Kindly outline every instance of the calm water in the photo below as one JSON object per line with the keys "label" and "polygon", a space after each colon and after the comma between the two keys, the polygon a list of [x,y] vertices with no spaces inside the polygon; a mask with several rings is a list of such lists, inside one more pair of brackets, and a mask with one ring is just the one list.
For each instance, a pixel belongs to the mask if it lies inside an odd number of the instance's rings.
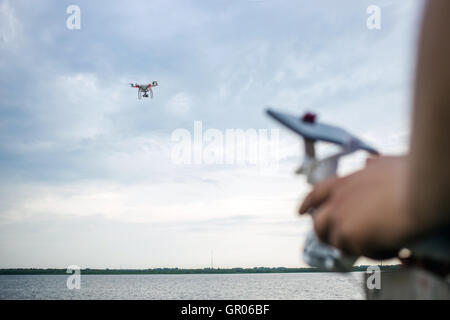
{"label": "calm water", "polygon": [[296,274],[238,274],[224,275],[220,274],[204,275],[81,275],[81,290],[69,290],[66,286],[67,275],[30,275],[10,276],[0,275],[0,299],[363,299],[362,279],[363,273],[340,274],[326,273],[300,273]]}

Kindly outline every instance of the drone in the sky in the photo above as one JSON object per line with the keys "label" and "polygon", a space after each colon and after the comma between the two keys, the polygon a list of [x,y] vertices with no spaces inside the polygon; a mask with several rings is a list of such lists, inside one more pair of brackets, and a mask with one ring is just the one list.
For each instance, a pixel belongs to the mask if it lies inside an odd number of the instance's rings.
{"label": "drone in the sky", "polygon": [[156,81],[151,82],[153,83],[146,84],[142,84],[134,83],[136,84],[130,83],[130,84],[132,88],[138,88],[138,99],[141,99],[142,96],[145,97],[149,97],[149,93],[150,93],[150,97],[153,98],[153,94],[152,87],[154,87],[158,86],[158,82]]}

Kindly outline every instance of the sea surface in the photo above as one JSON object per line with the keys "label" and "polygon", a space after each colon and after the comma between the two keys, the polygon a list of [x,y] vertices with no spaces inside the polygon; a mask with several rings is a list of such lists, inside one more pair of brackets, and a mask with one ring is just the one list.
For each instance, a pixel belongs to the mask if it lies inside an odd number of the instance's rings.
{"label": "sea surface", "polygon": [[289,273],[267,274],[207,274],[185,275],[81,275],[80,289],[68,289],[66,283],[69,275],[0,275],[0,299],[158,299],[293,299],[364,299],[363,282],[363,272],[355,272],[347,274],[325,273]]}

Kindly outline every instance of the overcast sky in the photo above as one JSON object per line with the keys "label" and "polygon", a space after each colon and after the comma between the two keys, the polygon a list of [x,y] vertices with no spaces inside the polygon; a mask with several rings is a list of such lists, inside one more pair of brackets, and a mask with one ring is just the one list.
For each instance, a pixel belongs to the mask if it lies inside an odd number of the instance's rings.
{"label": "overcast sky", "polygon": [[[423,2],[411,0],[359,1],[242,0],[124,1],[44,1],[0,0],[0,267],[66,267],[73,264],[90,268],[210,267],[212,252],[215,267],[301,266],[300,248],[311,221],[294,215],[298,202],[309,189],[304,179],[293,174],[303,156],[298,139],[265,116],[264,111],[268,105],[298,115],[307,110],[316,112],[323,121],[344,126],[384,152],[398,154],[406,151],[417,34]],[[176,164],[171,157],[174,146],[171,136],[175,129],[183,128],[193,133],[195,121],[202,121],[203,129],[280,129],[275,170],[262,170],[258,158],[256,164]],[[148,82],[157,80],[161,86],[154,89],[154,99],[138,100],[136,90],[129,87],[128,82]],[[69,30],[66,26],[67,6],[77,4],[81,10],[81,30]],[[366,25],[368,5],[381,7],[381,30],[369,30]],[[354,170],[363,163],[364,155],[359,154],[344,162],[344,173]]]}

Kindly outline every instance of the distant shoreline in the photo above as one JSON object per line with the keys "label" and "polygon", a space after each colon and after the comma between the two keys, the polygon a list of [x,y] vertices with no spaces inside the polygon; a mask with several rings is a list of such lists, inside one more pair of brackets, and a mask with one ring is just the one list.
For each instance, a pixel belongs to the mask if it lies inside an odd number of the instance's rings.
{"label": "distant shoreline", "polygon": [[[170,268],[138,269],[91,269],[89,268],[81,269],[81,274],[86,275],[137,275],[178,274],[248,274],[271,273],[306,273],[329,272],[314,268],[307,267],[303,268],[292,268],[276,267],[272,268],[264,267],[255,267],[253,268],[214,268],[192,269]],[[8,269],[0,269],[0,275],[66,275],[68,274],[66,269],[62,269],[50,268],[46,269],[38,268],[12,268]],[[401,265],[387,265],[383,266],[379,266],[381,270],[396,270],[401,268]],[[361,272],[366,271],[369,265],[354,266],[351,272]]]}

